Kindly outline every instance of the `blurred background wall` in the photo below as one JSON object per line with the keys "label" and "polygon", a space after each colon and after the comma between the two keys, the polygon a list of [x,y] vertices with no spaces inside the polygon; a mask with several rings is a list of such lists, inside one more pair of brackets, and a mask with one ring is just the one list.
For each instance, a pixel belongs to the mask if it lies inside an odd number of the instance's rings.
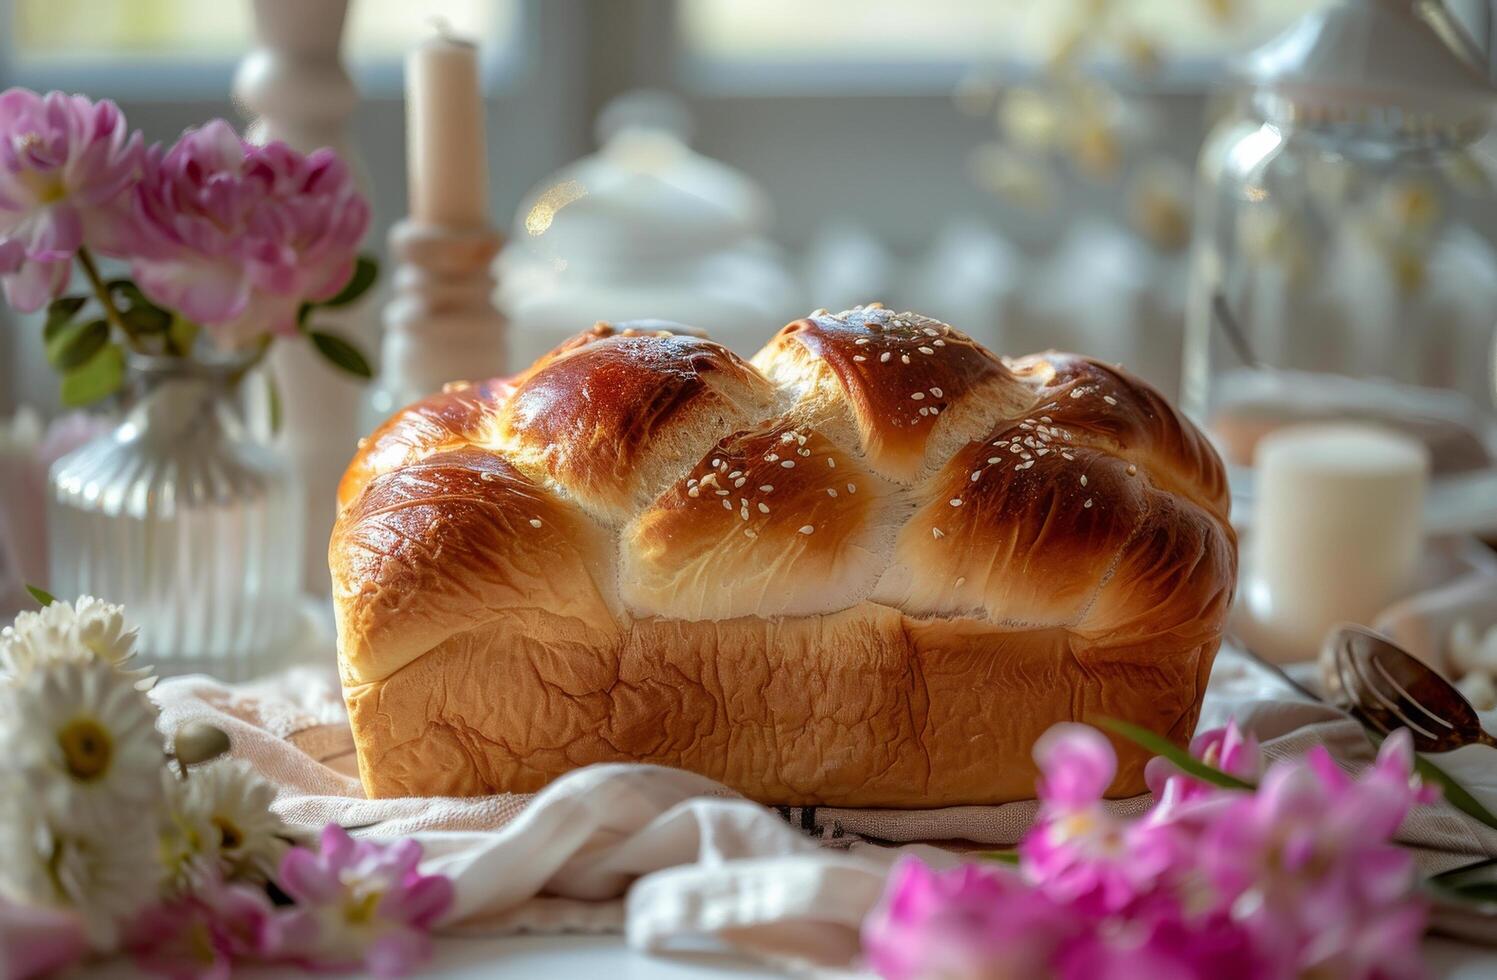
{"label": "blurred background wall", "polygon": [[[931,306],[930,273],[973,255],[1018,255],[1025,288],[1085,292],[1136,272],[1080,274],[1060,254],[1079,225],[1103,231],[1084,242],[1099,255],[1111,254],[1094,241],[1138,239],[1151,262],[1142,276],[1160,276],[1184,242],[1192,165],[1230,59],[1314,5],[1311,0],[817,0],[352,0],[344,54],[363,96],[354,131],[373,191],[375,223],[370,246],[382,250],[388,226],[405,212],[405,153],[400,58],[438,20],[482,42],[486,55],[492,202],[496,226],[509,229],[524,192],[562,164],[595,149],[594,119],[615,95],[644,86],[678,93],[690,108],[694,149],[738,168],[762,186],[773,206],[772,236],[785,248],[810,305],[834,306],[860,298]],[[215,114],[242,121],[228,95],[235,67],[252,42],[250,0],[0,0],[0,87],[58,88],[114,98],[149,139],[165,140]],[[0,330],[0,412],[23,402],[54,406],[55,379],[41,360],[33,331]],[[1486,0],[1453,3],[1477,39],[1488,36]],[[1083,271],[1106,262],[1081,248]],[[1057,64],[1079,87],[1055,86]],[[975,259],[977,277],[1000,275]],[[1171,294],[1172,280],[1148,286]]]}

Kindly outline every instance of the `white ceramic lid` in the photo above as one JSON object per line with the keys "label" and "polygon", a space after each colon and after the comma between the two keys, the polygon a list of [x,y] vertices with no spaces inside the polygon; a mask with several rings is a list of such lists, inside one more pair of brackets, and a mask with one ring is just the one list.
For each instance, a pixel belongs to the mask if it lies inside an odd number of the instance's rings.
{"label": "white ceramic lid", "polygon": [[1242,74],[1259,89],[1280,95],[1295,107],[1327,113],[1391,110],[1415,118],[1403,122],[1423,121],[1447,126],[1482,122],[1497,100],[1497,94],[1476,62],[1469,38],[1439,5],[1413,0],[1336,0],[1302,18],[1277,37],[1247,55]]}

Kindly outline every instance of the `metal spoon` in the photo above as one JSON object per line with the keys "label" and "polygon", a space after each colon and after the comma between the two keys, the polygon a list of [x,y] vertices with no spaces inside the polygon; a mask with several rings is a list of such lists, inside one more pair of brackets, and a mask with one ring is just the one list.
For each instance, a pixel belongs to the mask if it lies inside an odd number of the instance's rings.
{"label": "metal spoon", "polygon": [[1475,743],[1497,748],[1497,739],[1485,730],[1475,709],[1455,687],[1432,668],[1387,639],[1363,627],[1347,625],[1336,628],[1327,638],[1318,661],[1329,702],[1355,715],[1362,723],[1385,734],[1401,727],[1410,730],[1417,752],[1440,753]]}

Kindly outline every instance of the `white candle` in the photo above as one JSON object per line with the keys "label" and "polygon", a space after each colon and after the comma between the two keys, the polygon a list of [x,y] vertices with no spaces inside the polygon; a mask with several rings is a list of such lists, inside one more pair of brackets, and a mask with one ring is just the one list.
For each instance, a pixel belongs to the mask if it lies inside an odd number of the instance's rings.
{"label": "white candle", "polygon": [[1421,511],[1429,469],[1429,452],[1421,443],[1392,431],[1371,426],[1328,424],[1287,427],[1261,440],[1256,450],[1257,501],[1236,625],[1260,654],[1281,662],[1314,658],[1328,628],[1341,621],[1369,624],[1378,612],[1405,592],[1415,581],[1423,543]]}
{"label": "white candle", "polygon": [[411,51],[406,64],[409,191],[409,212],[415,223],[474,230],[488,225],[487,164],[477,46],[441,34]]}

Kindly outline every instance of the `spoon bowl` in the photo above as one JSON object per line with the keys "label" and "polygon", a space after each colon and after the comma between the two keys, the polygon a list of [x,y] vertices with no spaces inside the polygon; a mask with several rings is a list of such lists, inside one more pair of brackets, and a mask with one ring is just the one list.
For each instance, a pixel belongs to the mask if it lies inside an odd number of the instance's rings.
{"label": "spoon bowl", "polygon": [[1457,688],[1427,664],[1375,632],[1360,626],[1344,625],[1333,629],[1322,648],[1319,666],[1329,701],[1385,735],[1401,727],[1410,730],[1416,751],[1436,754],[1478,743],[1497,748],[1497,739],[1484,730],[1476,710]]}

